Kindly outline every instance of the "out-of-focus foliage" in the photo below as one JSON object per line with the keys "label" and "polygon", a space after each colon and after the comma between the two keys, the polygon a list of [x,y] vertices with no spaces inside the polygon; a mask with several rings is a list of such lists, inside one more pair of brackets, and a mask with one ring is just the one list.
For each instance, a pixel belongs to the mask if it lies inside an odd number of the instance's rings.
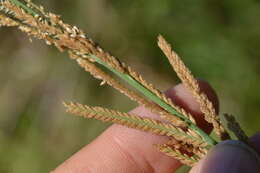
{"label": "out-of-focus foliage", "polygon": [[[178,82],[174,73],[156,45],[156,38],[159,33],[163,34],[170,42],[196,76],[208,80],[216,90],[220,98],[221,112],[234,113],[249,135],[259,130],[260,98],[260,0],[231,0],[227,1],[207,0],[181,0],[166,0],[162,1],[154,0],[127,0],[123,1],[109,0],[47,0],[43,1],[39,0],[35,3],[41,3],[53,12],[61,14],[66,22],[76,25],[85,30],[88,35],[98,42],[106,49],[145,75],[147,79],[155,83],[160,89],[165,89]],[[15,29],[1,28],[0,33],[0,148],[0,172],[11,173],[48,172],[93,139],[108,126],[93,120],[86,120],[66,114],[61,104],[62,100],[72,100],[91,105],[99,105],[123,111],[133,108],[135,104],[109,87],[98,87],[98,82],[77,66],[75,62],[68,59],[66,54],[59,53],[56,49],[47,46],[42,42],[34,40],[32,45],[26,36]]]}

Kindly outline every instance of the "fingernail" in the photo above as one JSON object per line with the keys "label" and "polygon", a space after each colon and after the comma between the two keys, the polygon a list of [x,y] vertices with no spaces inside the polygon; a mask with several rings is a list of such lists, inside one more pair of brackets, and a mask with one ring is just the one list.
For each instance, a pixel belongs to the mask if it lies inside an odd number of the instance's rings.
{"label": "fingernail", "polygon": [[193,172],[200,173],[246,173],[244,172],[253,173],[260,173],[260,164],[259,155],[252,149],[245,144],[239,141],[232,140],[228,140],[221,143],[215,146],[209,153],[206,157],[206,158],[200,161],[196,167],[195,165]]}

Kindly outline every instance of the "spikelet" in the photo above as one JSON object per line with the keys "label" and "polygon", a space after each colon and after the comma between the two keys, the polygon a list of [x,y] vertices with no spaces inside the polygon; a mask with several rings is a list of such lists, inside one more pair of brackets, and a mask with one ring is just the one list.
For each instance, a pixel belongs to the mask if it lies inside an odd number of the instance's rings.
{"label": "spikelet", "polygon": [[168,59],[173,68],[185,86],[193,95],[198,103],[199,103],[201,111],[204,113],[205,120],[213,124],[214,129],[217,135],[222,139],[228,138],[227,137],[227,133],[224,128],[220,122],[219,116],[216,115],[216,112],[211,101],[209,101],[209,100],[205,94],[201,92],[197,81],[191,73],[190,71],[185,65],[176,53],[172,51],[172,49],[169,43],[160,35],[159,34],[158,41],[158,45],[164,53]]}
{"label": "spikelet", "polygon": [[247,144],[249,143],[249,139],[245,132],[242,129],[239,124],[236,120],[234,116],[230,114],[224,114],[224,116],[227,122],[228,129],[233,132],[238,139],[246,143]]}
{"label": "spikelet", "polygon": [[183,153],[178,149],[168,146],[170,145],[163,144],[159,144],[161,145],[155,145],[157,149],[161,152],[165,153],[165,154],[178,160],[182,163],[192,167],[193,166],[198,162],[198,158],[195,156],[188,156],[187,154]]}
{"label": "spikelet", "polygon": [[186,133],[179,128],[173,126],[169,124],[163,123],[157,120],[149,119],[151,118],[146,118],[131,114],[118,112],[118,111],[111,110],[100,107],[91,107],[84,105],[76,103],[64,103],[65,107],[67,108],[67,112],[80,116],[82,116],[86,118],[95,118],[95,119],[107,122],[111,122],[126,126],[128,127],[137,129],[153,133],[159,135],[173,137],[178,138],[178,136],[186,136],[186,138],[190,138],[194,140],[201,140],[191,136],[187,135]]}

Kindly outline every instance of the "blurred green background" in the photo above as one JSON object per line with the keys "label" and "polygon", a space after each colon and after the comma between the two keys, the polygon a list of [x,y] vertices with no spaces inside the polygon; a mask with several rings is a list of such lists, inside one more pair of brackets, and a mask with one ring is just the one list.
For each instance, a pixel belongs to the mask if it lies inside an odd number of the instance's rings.
{"label": "blurred green background", "polygon": [[[210,0],[161,0],[126,0],[122,1],[112,0],[37,0],[36,3],[41,3],[50,10],[63,16],[64,21],[78,26],[107,50],[132,66],[160,89],[164,90],[179,82],[167,61],[156,45],[156,38],[158,34],[164,35],[197,77],[207,80],[211,83],[219,95],[221,107],[221,113],[226,112],[234,114],[248,134],[252,135],[259,130],[260,116],[260,78],[260,0],[230,0],[226,1]],[[28,173],[32,172],[42,173],[50,171],[97,136],[109,125],[93,120],[87,120],[66,114],[62,105],[62,101],[76,101],[84,104],[104,106],[126,112],[137,105],[108,86],[99,87],[99,82],[79,68],[75,62],[68,59],[67,54],[58,52],[55,48],[46,46],[42,41],[34,40],[32,45],[24,33],[19,32],[14,28],[0,28],[0,148],[0,172],[7,173]]]}

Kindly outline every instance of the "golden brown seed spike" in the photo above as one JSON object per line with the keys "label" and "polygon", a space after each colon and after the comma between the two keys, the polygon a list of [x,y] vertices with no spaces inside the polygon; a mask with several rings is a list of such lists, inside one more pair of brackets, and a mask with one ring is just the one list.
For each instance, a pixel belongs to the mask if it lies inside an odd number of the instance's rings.
{"label": "golden brown seed spike", "polygon": [[179,57],[172,49],[170,45],[161,35],[159,35],[158,40],[158,45],[160,48],[164,53],[168,59],[173,68],[185,86],[193,95],[199,104],[201,110],[204,114],[205,120],[213,124],[214,128],[214,130],[218,136],[222,139],[226,139],[228,135],[224,128],[220,122],[219,116],[216,115],[216,112],[211,101],[209,101],[209,100],[205,94],[200,91],[200,88],[197,81],[192,74]]}
{"label": "golden brown seed spike", "polygon": [[167,136],[171,137],[176,135],[181,136],[188,136],[182,131],[169,124],[163,123],[157,120],[142,117],[134,115],[134,114],[123,113],[116,111],[99,107],[92,107],[75,103],[64,103],[64,105],[67,109],[67,112],[69,112],[73,114],[87,118],[95,118],[95,119],[107,122],[111,122],[126,126],[128,127],[137,129],[153,133],[157,135]]}
{"label": "golden brown seed spike", "polygon": [[18,26],[18,30],[19,29],[24,32],[25,32],[29,35],[31,35],[39,39],[46,39],[46,40],[48,39],[47,35],[43,33],[38,31],[38,30],[27,25],[22,22],[17,20],[17,21],[14,20],[4,15],[0,15],[0,27],[1,25],[4,26]]}
{"label": "golden brown seed spike", "polygon": [[[39,39],[50,39],[48,38],[48,34],[47,32],[43,32],[37,27],[33,27],[29,25],[33,24],[36,25],[37,23],[37,19],[32,16],[26,13],[21,9],[14,5],[8,1],[3,1],[5,2],[1,2],[1,11],[2,11],[11,16],[12,16],[12,20],[10,17],[3,15],[2,15],[8,23],[8,26],[12,25],[13,26],[18,26],[18,30],[19,29],[24,32],[25,32],[29,35],[31,35]],[[9,23],[10,21],[12,23]]]}
{"label": "golden brown seed spike", "polygon": [[22,21],[27,24],[29,24],[29,23],[33,25],[36,25],[34,17],[24,12],[25,11],[21,9],[10,2],[9,1],[5,1],[1,3],[2,7],[7,10],[10,11],[10,14],[21,21]]}
{"label": "golden brown seed spike", "polygon": [[73,59],[77,58],[77,61],[79,65],[87,71],[89,72],[95,77],[104,81],[108,84],[127,96],[134,101],[135,101],[141,105],[142,105],[153,112],[160,115],[161,117],[166,119],[172,122],[172,124],[176,126],[183,127],[185,126],[185,123],[177,117],[171,115],[167,112],[165,111],[159,106],[151,102],[150,102],[145,98],[139,94],[135,92],[130,90],[124,86],[119,82],[116,80],[111,76],[103,71],[94,64],[86,59],[82,59],[80,58],[76,55],[72,53],[71,56]]}
{"label": "golden brown seed spike", "polygon": [[56,37],[54,46],[55,45],[61,50],[65,48],[71,49],[78,52],[82,54],[91,54],[95,55],[112,67],[118,71],[124,72],[124,67],[118,59],[106,52],[100,47],[90,39],[86,37],[83,31],[79,29],[75,26],[72,26],[63,22],[60,18],[61,17],[52,13],[47,13],[41,8],[36,6],[35,4],[29,3],[32,6],[40,11],[48,21],[48,22],[44,19],[41,20],[40,17],[33,17],[25,13],[21,13],[19,8],[13,5],[8,4],[7,7],[15,13],[18,18],[25,21],[32,26],[39,29],[42,32],[48,32]]}
{"label": "golden brown seed spike", "polygon": [[165,144],[161,144],[163,145],[155,145],[158,150],[164,153],[169,156],[174,158],[178,160],[182,163],[184,164],[192,167],[193,166],[198,162],[198,158],[197,160],[196,156],[189,156],[185,154],[184,154],[179,150],[171,147]]}
{"label": "golden brown seed spike", "polygon": [[239,124],[236,120],[234,116],[229,114],[224,114],[224,116],[227,121],[227,125],[229,130],[233,132],[238,139],[248,144],[249,140],[248,136],[245,133],[242,129]]}
{"label": "golden brown seed spike", "polygon": [[[180,128],[174,126],[170,124],[160,122],[160,121],[147,118],[140,117],[132,114],[122,113],[115,111],[99,107],[94,107],[84,106],[80,104],[74,103],[67,104],[65,103],[67,110],[71,113],[88,118],[94,118],[99,120],[112,122],[128,126],[126,127],[136,128],[140,130],[143,130],[148,129],[147,131],[160,135],[172,137],[176,138],[178,141],[182,141],[184,143],[195,145],[202,143],[200,144],[205,147],[204,142],[201,138],[200,138],[192,136],[188,134]],[[108,113],[110,112],[111,114]]]}
{"label": "golden brown seed spike", "polygon": [[[106,52],[100,47],[90,39],[86,38],[85,34],[75,26],[74,27],[64,23],[60,18],[60,17],[54,14],[44,12],[43,9],[39,8],[35,5],[30,3],[28,4],[41,11],[46,19],[39,16],[32,16],[26,13],[21,9],[8,1],[6,1],[1,4],[12,13],[14,17],[35,28],[41,32],[50,34],[55,37],[52,41],[59,50],[63,51],[64,48],[73,50],[82,54],[91,54],[95,55],[112,67],[118,71],[123,72],[125,71],[124,66],[118,59]],[[46,21],[48,18],[49,22]]]}

